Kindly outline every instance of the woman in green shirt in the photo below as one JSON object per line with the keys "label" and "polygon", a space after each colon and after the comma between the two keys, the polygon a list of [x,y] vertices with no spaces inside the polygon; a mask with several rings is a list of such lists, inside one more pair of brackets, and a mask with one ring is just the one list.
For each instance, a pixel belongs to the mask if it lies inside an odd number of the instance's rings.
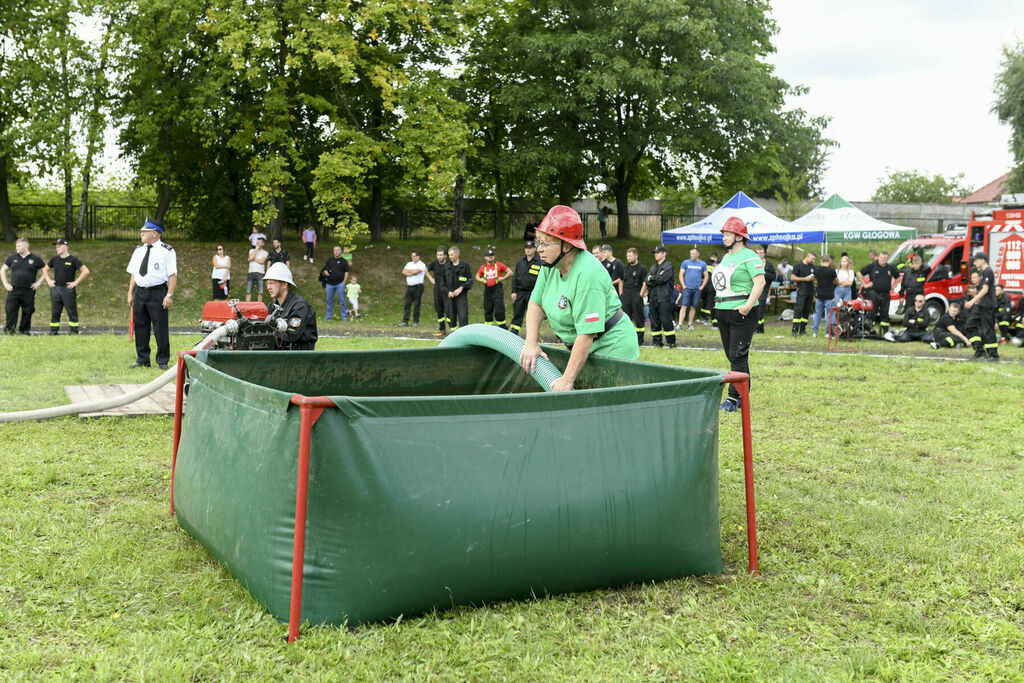
{"label": "woman in green shirt", "polygon": [[576,211],[566,206],[554,206],[537,228],[536,246],[543,265],[529,302],[525,320],[526,340],[520,359],[521,366],[529,372],[533,371],[538,357],[548,358],[539,347],[539,326],[545,314],[553,330],[571,351],[570,359],[562,376],[551,384],[551,391],[566,391],[572,389],[576,378],[591,354],[634,360],[640,355],[636,333],[630,318],[622,314],[620,301],[604,266],[589,252],[583,239],[582,221]]}
{"label": "woman in green shirt", "polygon": [[[735,216],[728,219],[721,230],[723,245],[727,251],[720,263],[716,265],[711,278],[715,291],[715,309],[721,340],[732,371],[749,374],[748,355],[756,324],[755,316],[751,313],[757,306],[760,295],[765,285],[764,265],[757,253],[746,247],[749,237],[745,223]],[[734,384],[730,384],[727,399],[721,404],[720,409],[729,412],[738,411],[741,405],[739,393]]]}

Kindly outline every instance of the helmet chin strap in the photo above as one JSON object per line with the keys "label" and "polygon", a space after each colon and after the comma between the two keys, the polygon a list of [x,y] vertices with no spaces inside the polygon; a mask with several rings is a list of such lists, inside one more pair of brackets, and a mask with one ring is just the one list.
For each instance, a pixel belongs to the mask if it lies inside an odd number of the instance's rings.
{"label": "helmet chin strap", "polygon": [[559,255],[552,263],[548,263],[542,260],[542,265],[545,267],[553,267],[557,265],[561,261],[563,257],[569,253],[571,253],[571,248],[570,251],[560,251]]}

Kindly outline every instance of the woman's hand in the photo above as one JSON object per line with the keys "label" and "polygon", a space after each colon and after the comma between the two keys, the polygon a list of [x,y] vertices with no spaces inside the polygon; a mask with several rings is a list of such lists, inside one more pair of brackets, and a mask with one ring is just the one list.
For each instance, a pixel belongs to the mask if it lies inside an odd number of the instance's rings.
{"label": "woman's hand", "polygon": [[541,357],[547,360],[548,356],[541,350],[539,344],[535,343],[526,343],[521,353],[519,363],[526,372],[531,373],[535,371],[537,358]]}

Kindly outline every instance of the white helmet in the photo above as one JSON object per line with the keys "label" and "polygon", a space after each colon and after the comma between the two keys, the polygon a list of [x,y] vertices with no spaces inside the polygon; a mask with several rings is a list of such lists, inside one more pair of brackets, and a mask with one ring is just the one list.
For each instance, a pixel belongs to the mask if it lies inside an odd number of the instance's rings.
{"label": "white helmet", "polygon": [[264,280],[270,279],[285,282],[294,287],[296,286],[293,280],[291,271],[285,263],[281,262],[275,262],[268,267],[264,276]]}

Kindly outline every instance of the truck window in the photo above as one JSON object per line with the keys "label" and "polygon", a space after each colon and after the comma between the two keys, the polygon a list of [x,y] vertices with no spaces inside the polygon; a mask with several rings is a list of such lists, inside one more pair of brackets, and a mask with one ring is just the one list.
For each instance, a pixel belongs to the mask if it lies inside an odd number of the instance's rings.
{"label": "truck window", "polygon": [[931,272],[928,281],[939,281],[959,277],[963,250],[963,244],[952,247]]}

